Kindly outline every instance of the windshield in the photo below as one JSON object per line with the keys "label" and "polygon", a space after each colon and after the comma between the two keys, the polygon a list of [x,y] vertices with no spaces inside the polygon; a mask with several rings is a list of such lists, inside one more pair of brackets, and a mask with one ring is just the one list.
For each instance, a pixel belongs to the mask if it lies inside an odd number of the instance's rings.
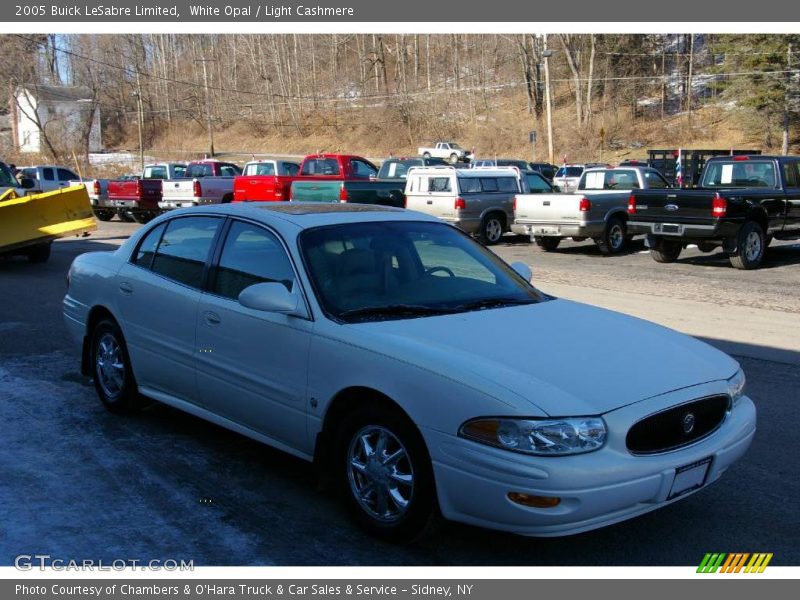
{"label": "windshield", "polygon": [[535,303],[543,300],[543,296],[491,252],[451,226],[440,223],[395,221],[345,224],[311,229],[301,235],[300,248],[317,296],[322,307],[331,318],[345,322],[410,318]]}
{"label": "windshield", "polygon": [[461,149],[460,145],[456,143],[449,143],[450,150],[451,149]]}
{"label": "windshield", "polygon": [[0,187],[18,187],[19,183],[12,173],[9,167],[4,163],[0,162]]}
{"label": "windshield", "polygon": [[580,177],[583,172],[584,168],[582,167],[560,167],[556,173],[555,177],[566,177],[575,178]]}
{"label": "windshield", "polygon": [[771,161],[737,160],[719,161],[708,162],[703,177],[702,187],[712,188],[735,187],[765,187],[772,188],[777,187],[777,179],[774,165]]}

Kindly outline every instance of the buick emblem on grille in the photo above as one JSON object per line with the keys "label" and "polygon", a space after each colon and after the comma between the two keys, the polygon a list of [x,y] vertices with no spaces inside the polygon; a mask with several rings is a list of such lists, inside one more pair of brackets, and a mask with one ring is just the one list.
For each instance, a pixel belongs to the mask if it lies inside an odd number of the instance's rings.
{"label": "buick emblem on grille", "polygon": [[668,211],[677,211],[679,208],[679,206],[675,204],[668,204],[663,208]]}
{"label": "buick emblem on grille", "polygon": [[692,432],[695,426],[695,417],[693,413],[690,412],[685,414],[682,420],[682,425],[684,434],[688,435]]}

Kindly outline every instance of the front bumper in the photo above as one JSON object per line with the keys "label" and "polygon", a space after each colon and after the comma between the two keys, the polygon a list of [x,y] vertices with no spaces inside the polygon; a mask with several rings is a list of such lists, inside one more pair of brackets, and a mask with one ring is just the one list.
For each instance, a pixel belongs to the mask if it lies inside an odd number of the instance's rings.
{"label": "front bumper", "polygon": [[[432,430],[424,431],[432,457],[440,506],[443,514],[448,519],[524,535],[547,537],[569,535],[602,527],[646,513],[691,495],[696,489],[668,500],[677,468],[711,458],[703,487],[718,479],[749,447],[756,430],[756,411],[751,399],[743,397],[713,434],[691,445],[672,452],[643,456],[632,455],[625,446],[625,436],[630,425],[647,415],[677,403],[674,399],[664,402],[668,395],[613,411],[604,415],[609,431],[607,444],[598,451],[582,455],[558,457],[536,457],[512,453]],[[560,504],[552,508],[533,508],[514,503],[508,497],[509,492],[562,498]]]}

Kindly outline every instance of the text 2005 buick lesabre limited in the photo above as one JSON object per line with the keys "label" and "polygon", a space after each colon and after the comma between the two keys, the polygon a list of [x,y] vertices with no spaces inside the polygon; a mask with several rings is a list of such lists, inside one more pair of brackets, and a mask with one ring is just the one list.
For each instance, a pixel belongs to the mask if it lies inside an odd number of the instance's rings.
{"label": "text 2005 buick lesabre limited", "polygon": [[656,325],[616,313],[546,296],[530,285],[530,269],[518,263],[511,267],[454,227],[419,213],[375,206],[286,203],[222,205],[169,212],[138,231],[115,252],[92,252],[77,257],[70,270],[64,313],[69,330],[83,347],[83,373],[92,376],[101,401],[114,413],[137,409],[145,395],[306,459],[318,461],[339,486],[356,519],[372,532],[393,539],[409,538],[424,530],[438,512],[448,519],[527,535],[548,536],[571,534],[607,525],[662,507],[713,482],[748,449],[755,432],[756,410],[744,392],[745,378],[735,360],[701,342]]}

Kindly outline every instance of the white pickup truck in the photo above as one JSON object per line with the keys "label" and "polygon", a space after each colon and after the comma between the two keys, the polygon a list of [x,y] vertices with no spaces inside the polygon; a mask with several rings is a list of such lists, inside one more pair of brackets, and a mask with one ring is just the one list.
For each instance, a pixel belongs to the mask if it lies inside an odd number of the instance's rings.
{"label": "white pickup truck", "polygon": [[108,179],[88,179],[84,180],[76,179],[68,182],[69,186],[80,185],[85,185],[91,203],[94,216],[99,220],[104,221],[110,221],[118,211],[114,203],[109,199],[108,192]]}
{"label": "white pickup truck", "polygon": [[451,142],[438,142],[432,147],[422,147],[418,148],[418,154],[427,159],[432,157],[446,159],[452,164],[460,162],[468,162],[472,156],[472,152],[462,148],[457,143]]}
{"label": "white pickup truck", "polygon": [[70,186],[72,181],[80,179],[76,173],[65,167],[54,165],[37,165],[39,166],[21,167],[18,177],[33,180],[35,184],[33,188],[27,189],[29,194],[39,193],[52,191]]}
{"label": "white pickup truck", "polygon": [[162,197],[158,204],[159,208],[164,210],[208,204],[227,203],[233,201],[234,183],[234,178],[241,174],[241,169],[236,164],[212,160],[203,160],[188,163],[184,178],[166,180],[162,181]]}
{"label": "white pickup truck", "polygon": [[604,255],[617,254],[624,251],[632,237],[627,232],[627,203],[632,190],[645,189],[669,188],[669,184],[657,170],[647,167],[590,168],[584,171],[578,183],[576,193],[566,194],[518,194],[515,199],[512,232],[528,236],[544,251],[554,251],[565,237],[579,242],[591,237]]}

